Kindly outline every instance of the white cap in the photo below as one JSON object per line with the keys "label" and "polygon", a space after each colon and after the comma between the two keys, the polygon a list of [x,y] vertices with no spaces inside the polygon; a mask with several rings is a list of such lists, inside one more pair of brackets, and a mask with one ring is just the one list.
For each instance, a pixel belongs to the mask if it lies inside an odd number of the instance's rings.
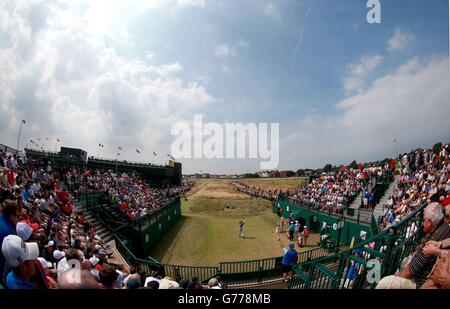
{"label": "white cap", "polygon": [[91,266],[96,266],[98,264],[99,260],[99,259],[95,257],[91,257],[89,260],[89,262],[93,265]]}
{"label": "white cap", "polygon": [[28,260],[32,260],[36,259],[39,255],[39,249],[37,243],[24,243],[23,239],[16,235],[9,235],[4,238],[2,246],[2,252],[4,257],[8,264],[12,267],[17,267],[23,262]]}
{"label": "white cap", "polygon": [[65,257],[65,252],[63,251],[55,250],[53,253],[54,258],[58,260],[63,259],[61,258]]}
{"label": "white cap", "polygon": [[33,229],[27,223],[23,222],[18,222],[16,226],[16,230],[17,234],[23,241],[27,241],[31,236],[33,232]]}
{"label": "white cap", "polygon": [[45,245],[43,246],[46,248],[48,248],[54,246],[54,241],[52,240],[50,241]]}
{"label": "white cap", "polygon": [[52,263],[48,262],[48,261],[41,257],[39,257],[37,258],[44,268],[52,268],[53,264],[52,266]]}
{"label": "white cap", "polygon": [[175,289],[179,288],[179,284],[176,282],[168,279],[168,278],[164,278],[160,280],[159,285],[159,289]]}

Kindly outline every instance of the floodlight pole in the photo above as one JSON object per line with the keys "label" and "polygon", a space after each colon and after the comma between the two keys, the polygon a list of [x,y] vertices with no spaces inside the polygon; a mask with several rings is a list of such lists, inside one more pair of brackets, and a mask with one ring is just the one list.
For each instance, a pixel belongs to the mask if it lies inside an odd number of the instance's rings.
{"label": "floodlight pole", "polygon": [[20,126],[18,137],[16,150],[18,155],[19,149],[20,140],[21,134],[22,126],[24,122],[24,120],[21,120],[20,125]]}

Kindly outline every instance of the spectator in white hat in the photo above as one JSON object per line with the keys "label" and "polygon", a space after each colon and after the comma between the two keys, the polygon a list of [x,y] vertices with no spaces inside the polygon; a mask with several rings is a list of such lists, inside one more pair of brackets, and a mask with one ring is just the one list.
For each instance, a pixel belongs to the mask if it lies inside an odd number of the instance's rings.
{"label": "spectator in white hat", "polygon": [[23,239],[23,241],[28,241],[31,237],[33,233],[33,228],[32,230],[31,226],[24,222],[19,222],[18,224],[17,222],[16,229],[17,235]]}
{"label": "spectator in white hat", "polygon": [[99,261],[100,261],[99,259],[95,257],[91,257],[89,260],[89,261],[92,266],[92,270],[91,268],[90,272],[97,280],[100,280],[99,271],[95,268]]}
{"label": "spectator in white hat", "polygon": [[13,269],[6,277],[6,287],[9,289],[34,289],[38,283],[36,279],[39,270],[34,260],[39,256],[39,249],[37,243],[26,243],[18,236],[14,235],[10,235],[4,238],[2,246],[2,252],[8,265]]}

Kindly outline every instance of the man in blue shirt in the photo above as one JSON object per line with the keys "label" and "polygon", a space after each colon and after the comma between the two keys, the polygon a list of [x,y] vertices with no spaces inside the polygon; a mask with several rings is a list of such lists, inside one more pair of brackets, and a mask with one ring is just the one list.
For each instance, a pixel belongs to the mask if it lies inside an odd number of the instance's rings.
{"label": "man in blue shirt", "polygon": [[[17,212],[17,203],[11,200],[5,200],[2,212],[0,215],[0,248],[2,245],[3,241],[6,236],[11,235],[17,235],[16,229],[16,225],[19,219]],[[4,274],[5,266],[5,259],[4,255],[0,252],[0,283],[2,283],[4,278]]]}
{"label": "man in blue shirt", "polygon": [[31,198],[31,195],[30,188],[29,184],[26,184],[24,190],[22,192],[22,199],[24,203],[24,204],[28,206],[29,204],[29,198]]}
{"label": "man in blue shirt", "polygon": [[286,284],[290,278],[291,280],[292,274],[292,266],[296,263],[298,258],[298,254],[293,243],[289,244],[289,251],[288,249],[283,257],[282,263],[282,267],[284,282],[286,282]]}

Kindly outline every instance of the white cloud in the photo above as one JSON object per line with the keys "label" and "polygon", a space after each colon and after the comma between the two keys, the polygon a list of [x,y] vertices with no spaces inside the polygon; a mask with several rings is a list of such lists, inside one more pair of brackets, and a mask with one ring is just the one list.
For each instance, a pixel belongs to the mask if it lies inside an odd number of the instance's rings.
{"label": "white cloud", "polygon": [[223,58],[236,57],[239,50],[242,50],[247,48],[250,46],[249,42],[242,39],[241,39],[235,44],[230,44],[232,45],[226,44],[220,44],[214,47],[214,56],[218,57],[219,58]]}
{"label": "white cloud", "polygon": [[249,42],[242,39],[241,38],[237,44],[238,47],[243,48],[248,48],[250,44],[249,43]]}
{"label": "white cloud", "polygon": [[278,20],[280,17],[280,13],[278,8],[276,4],[272,3],[267,3],[262,6],[262,9],[265,15],[267,15],[267,16]]}
{"label": "white cloud", "polygon": [[138,0],[139,5],[143,9],[179,9],[189,7],[198,7],[202,8],[205,7],[205,0]]}
{"label": "white cloud", "polygon": [[410,33],[406,31],[399,28],[396,28],[394,32],[393,36],[388,39],[388,45],[387,49],[392,52],[395,51],[400,51],[406,49],[410,43],[414,42],[414,36]]}
{"label": "white cloud", "polygon": [[225,44],[221,44],[214,47],[214,54],[216,57],[223,58],[227,58],[231,55],[233,55],[233,48]]}
{"label": "white cloud", "polygon": [[344,89],[346,94],[350,94],[356,91],[361,92],[365,84],[365,80],[367,75],[375,69],[381,63],[383,59],[383,55],[375,55],[371,56],[365,56],[361,58],[359,62],[347,65],[347,75],[343,77],[342,81]]}
{"label": "white cloud", "polygon": [[151,60],[153,60],[154,56],[155,56],[153,52],[149,51],[146,51],[145,54],[146,59]]}
{"label": "white cloud", "polygon": [[[296,154],[291,161],[295,167],[295,162],[300,162],[305,167],[319,167],[331,160],[336,164],[348,163],[352,160],[377,160],[396,153],[392,143],[393,138],[397,139],[401,151],[408,151],[416,147],[430,147],[435,142],[441,140],[445,142],[450,134],[450,124],[447,119],[450,112],[450,97],[448,63],[448,57],[443,57],[424,60],[412,59],[396,69],[391,73],[375,80],[365,91],[344,99],[336,104],[338,113],[330,117],[307,116],[295,131],[303,133],[299,135],[288,135],[283,144],[286,149],[281,148],[281,152],[287,152],[294,145],[302,145],[301,149],[308,148],[307,152],[303,151]],[[282,159],[281,162],[291,163]]]}
{"label": "white cloud", "polygon": [[[184,67],[178,62],[148,65],[146,60],[154,57],[149,51],[143,59],[130,58],[119,54],[114,47],[105,43],[96,33],[92,33],[89,24],[85,22],[91,15],[90,1],[80,2],[68,2],[63,5],[49,3],[21,1],[0,1],[0,98],[0,129],[3,143],[14,145],[20,119],[28,120],[22,132],[22,145],[38,137],[58,137],[64,141],[64,145],[84,148],[91,154],[97,155],[99,141],[106,145],[101,155],[112,158],[119,143],[125,150],[122,157],[136,159],[136,146],[143,151],[142,160],[150,160],[152,151],[168,153],[170,147],[170,127],[173,122],[182,120],[200,108],[215,101],[205,88],[193,81],[185,81],[177,77]],[[52,149],[54,145],[46,145]]]}

